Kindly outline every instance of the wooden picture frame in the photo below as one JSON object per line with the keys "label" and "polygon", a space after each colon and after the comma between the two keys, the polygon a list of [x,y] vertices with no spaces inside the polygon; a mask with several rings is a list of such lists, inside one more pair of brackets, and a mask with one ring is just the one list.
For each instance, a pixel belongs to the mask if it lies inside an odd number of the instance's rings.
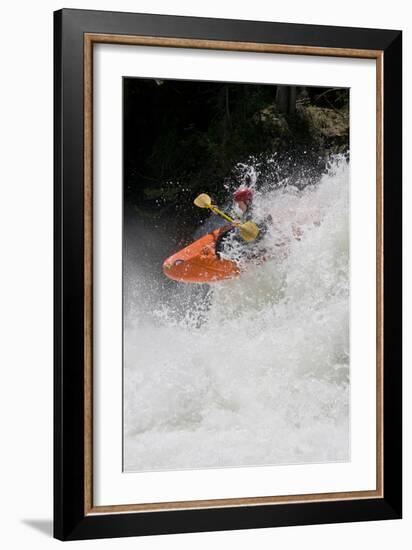
{"label": "wooden picture frame", "polygon": [[[55,204],[55,362],[54,537],[64,540],[251,528],[400,518],[402,506],[401,392],[401,131],[402,57],[400,31],[317,26],[63,9],[54,14],[55,42]],[[366,58],[376,60],[376,86],[377,262],[376,269],[377,291],[377,365],[376,490],[338,493],[264,497],[249,495],[239,498],[161,503],[95,506],[93,500],[93,211],[93,170],[92,91],[93,46],[99,43],[250,52],[278,53],[296,55]]]}

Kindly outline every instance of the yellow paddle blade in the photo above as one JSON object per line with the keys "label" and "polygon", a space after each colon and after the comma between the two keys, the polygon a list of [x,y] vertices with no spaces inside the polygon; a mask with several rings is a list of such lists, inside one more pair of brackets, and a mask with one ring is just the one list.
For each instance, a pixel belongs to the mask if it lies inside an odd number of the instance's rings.
{"label": "yellow paddle blade", "polygon": [[246,241],[251,242],[249,241],[254,241],[257,237],[259,233],[259,229],[255,223],[251,221],[247,221],[239,226],[239,232],[241,237]]}
{"label": "yellow paddle blade", "polygon": [[210,207],[212,203],[210,196],[206,194],[200,194],[199,196],[195,198],[194,203],[197,206],[201,208],[210,208]]}

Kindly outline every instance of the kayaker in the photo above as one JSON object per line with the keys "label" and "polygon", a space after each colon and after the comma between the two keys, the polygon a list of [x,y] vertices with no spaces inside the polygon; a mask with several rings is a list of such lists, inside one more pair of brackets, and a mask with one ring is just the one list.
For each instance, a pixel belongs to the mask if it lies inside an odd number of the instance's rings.
{"label": "kayaker", "polygon": [[240,187],[234,192],[232,196],[234,204],[232,212],[236,222],[243,223],[248,221],[252,221],[257,224],[259,231],[257,238],[252,241],[247,241],[242,238],[238,231],[231,231],[222,236],[216,247],[217,253],[221,252],[225,253],[230,257],[233,253],[247,260],[259,259],[266,252],[260,243],[273,219],[269,216],[263,220],[258,220],[253,208],[253,201],[254,193],[252,189],[245,187]]}
{"label": "kayaker", "polygon": [[248,215],[252,205],[253,199],[253,191],[249,188],[240,188],[233,193],[233,198],[235,205],[236,214],[240,214],[242,221],[247,219],[249,217]]}
{"label": "kayaker", "polygon": [[244,187],[240,187],[233,193],[234,209],[234,214],[238,222],[245,222],[250,220],[256,223],[260,231],[258,238],[253,242],[259,241],[266,233],[272,222],[272,218],[270,215],[263,219],[259,219],[255,212],[253,210],[253,198],[254,194],[252,189]]}

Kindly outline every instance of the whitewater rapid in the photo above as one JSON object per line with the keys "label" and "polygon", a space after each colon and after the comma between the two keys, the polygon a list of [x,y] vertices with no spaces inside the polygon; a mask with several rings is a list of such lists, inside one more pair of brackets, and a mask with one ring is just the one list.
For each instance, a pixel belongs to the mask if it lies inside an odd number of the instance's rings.
{"label": "whitewater rapid", "polygon": [[165,299],[161,279],[155,280],[137,269],[127,271],[128,284],[133,290],[126,311],[124,331],[124,471],[135,471],[348,461],[350,456],[349,432],[349,169],[346,161],[338,158],[316,184],[300,190],[293,186],[261,189],[255,192],[255,214],[262,217],[271,216],[274,223],[260,244],[266,252],[266,261],[247,265],[239,278],[208,286],[173,283]]}

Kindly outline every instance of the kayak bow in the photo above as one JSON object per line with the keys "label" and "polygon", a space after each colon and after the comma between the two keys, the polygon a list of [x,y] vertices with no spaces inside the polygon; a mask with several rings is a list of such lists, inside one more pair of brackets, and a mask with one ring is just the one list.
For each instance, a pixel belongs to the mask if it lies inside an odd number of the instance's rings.
{"label": "kayak bow", "polygon": [[240,273],[238,265],[233,261],[220,258],[217,251],[217,244],[220,238],[229,231],[231,230],[231,226],[224,226],[202,237],[165,260],[163,264],[163,272],[169,278],[176,281],[190,283],[212,283],[218,281],[235,277]]}

